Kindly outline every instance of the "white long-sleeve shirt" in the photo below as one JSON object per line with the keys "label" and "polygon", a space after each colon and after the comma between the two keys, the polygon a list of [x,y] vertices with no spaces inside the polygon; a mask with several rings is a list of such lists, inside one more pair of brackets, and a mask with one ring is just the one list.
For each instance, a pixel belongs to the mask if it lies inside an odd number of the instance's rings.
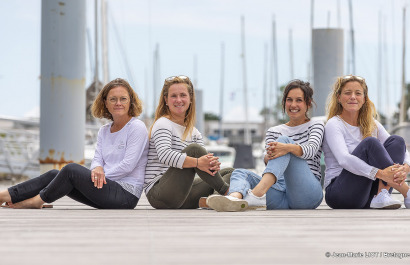
{"label": "white long-sleeve shirt", "polygon": [[135,196],[140,198],[143,188],[145,176],[145,168],[147,163],[148,147],[148,133],[145,124],[134,116],[121,130],[113,133],[110,130],[112,123],[107,124],[101,127],[98,134],[97,143],[95,154],[90,168],[91,170],[99,166],[103,167],[106,178],[117,182],[126,190]]}
{"label": "white long-sleeve shirt", "polygon": [[[323,146],[326,167],[324,187],[326,188],[330,183],[332,179],[340,175],[343,169],[345,169],[354,174],[374,180],[378,169],[368,164],[359,158],[351,154],[353,151],[363,139],[362,135],[360,131],[360,127],[353,126],[345,122],[338,116],[334,116],[326,123],[325,130],[325,138]],[[378,121],[376,121],[377,129],[372,134],[372,136],[378,139],[383,144],[390,135]],[[404,162],[410,165],[410,157],[408,152],[406,151],[405,159]]]}
{"label": "white long-sleeve shirt", "polygon": [[169,167],[173,167],[183,169],[183,164],[187,156],[186,153],[181,152],[184,148],[193,143],[196,143],[203,146],[203,138],[199,131],[194,127],[191,134],[184,140],[181,139],[186,127],[179,125],[164,117],[160,117],[154,124],[152,128],[149,144],[148,162],[146,168],[145,174],[146,176],[144,184],[146,194],[151,188],[163,175],[167,171]]}

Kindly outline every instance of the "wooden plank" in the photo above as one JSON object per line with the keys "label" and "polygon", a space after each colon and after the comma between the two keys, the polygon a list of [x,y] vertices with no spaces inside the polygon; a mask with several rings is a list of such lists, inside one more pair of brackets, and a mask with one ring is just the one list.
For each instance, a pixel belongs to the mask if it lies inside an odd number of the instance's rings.
{"label": "wooden plank", "polygon": [[0,209],[1,242],[0,257],[1,264],[140,264],[285,264],[344,264],[348,263],[365,264],[385,264],[389,263],[406,264],[410,261],[410,257],[401,258],[349,258],[325,257],[326,252],[344,254],[351,252],[361,253],[378,252],[410,253],[408,242],[410,211],[403,208],[398,210],[332,210],[323,203],[317,210],[250,211],[238,213],[219,213],[212,210],[156,210],[150,207],[144,196],[135,210],[96,210],[75,202],[68,198],[64,198],[54,203],[55,209],[26,210]]}

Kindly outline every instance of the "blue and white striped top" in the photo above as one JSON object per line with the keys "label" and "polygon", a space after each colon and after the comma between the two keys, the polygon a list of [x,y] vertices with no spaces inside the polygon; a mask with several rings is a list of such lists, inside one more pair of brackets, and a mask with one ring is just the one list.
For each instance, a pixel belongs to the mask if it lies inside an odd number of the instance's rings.
{"label": "blue and white striped top", "polygon": [[268,143],[276,141],[282,135],[290,137],[295,143],[301,147],[303,154],[299,157],[306,160],[310,169],[315,176],[320,180],[321,178],[320,162],[322,150],[322,143],[324,135],[324,123],[321,121],[310,121],[303,124],[297,126],[291,127],[283,124],[269,128],[266,134],[265,145],[265,150],[268,146]]}
{"label": "blue and white striped top", "polygon": [[147,194],[153,185],[159,180],[168,169],[169,167],[173,167],[182,169],[187,154],[180,152],[189,145],[195,143],[204,146],[202,136],[198,130],[194,127],[190,136],[189,133],[186,139],[182,141],[182,136],[186,127],[179,125],[164,117],[160,117],[154,124],[151,133],[151,137],[149,143],[148,162],[146,167],[144,188]]}

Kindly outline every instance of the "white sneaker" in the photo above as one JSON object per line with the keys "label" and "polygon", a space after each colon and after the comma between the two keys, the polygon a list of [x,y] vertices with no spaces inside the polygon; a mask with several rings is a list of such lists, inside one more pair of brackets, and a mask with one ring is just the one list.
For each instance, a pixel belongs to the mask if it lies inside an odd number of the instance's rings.
{"label": "white sneaker", "polygon": [[258,197],[254,195],[250,189],[249,189],[246,195],[243,199],[248,202],[248,209],[251,210],[266,210],[266,195],[265,193],[262,197]]}
{"label": "white sneaker", "polygon": [[389,193],[386,189],[382,189],[380,193],[375,196],[372,200],[370,206],[370,208],[379,209],[397,209],[401,207],[401,202],[397,200],[391,198]]}
{"label": "white sneaker", "polygon": [[206,201],[207,205],[213,209],[219,212],[232,212],[243,211],[247,209],[248,208],[248,204],[246,200],[235,198],[237,197],[230,196],[216,195],[216,194],[208,197]]}
{"label": "white sneaker", "polygon": [[404,201],[405,207],[409,209],[410,207],[410,188],[409,191],[407,193],[407,198],[404,198]]}

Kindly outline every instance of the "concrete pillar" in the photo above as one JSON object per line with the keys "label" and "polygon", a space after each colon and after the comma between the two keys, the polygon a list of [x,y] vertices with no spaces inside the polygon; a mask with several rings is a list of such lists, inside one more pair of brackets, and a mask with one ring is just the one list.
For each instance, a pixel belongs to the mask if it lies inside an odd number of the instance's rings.
{"label": "concrete pillar", "polygon": [[41,53],[41,80],[40,137],[40,171],[44,172],[54,168],[59,169],[66,164],[71,162],[84,164],[85,111],[85,70],[86,2],[82,0],[42,0]]}
{"label": "concrete pillar", "polygon": [[314,77],[313,81],[314,95],[314,100],[317,106],[312,108],[312,116],[325,116],[327,98],[337,77],[343,75],[344,67],[344,44],[343,29],[332,29],[328,28],[326,29],[313,29],[312,33],[313,67]]}

